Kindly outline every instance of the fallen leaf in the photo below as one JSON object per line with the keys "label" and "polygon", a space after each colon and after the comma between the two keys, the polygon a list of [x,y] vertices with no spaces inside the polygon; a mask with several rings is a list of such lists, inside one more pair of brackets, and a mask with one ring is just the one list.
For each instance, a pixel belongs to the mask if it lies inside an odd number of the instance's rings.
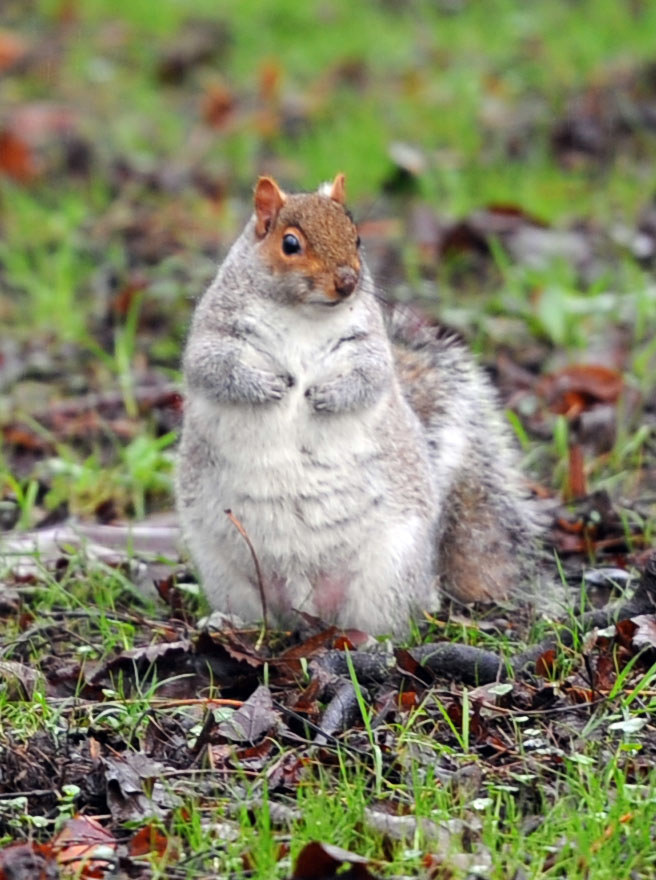
{"label": "fallen leaf", "polygon": [[302,670],[301,660],[310,659],[333,645],[334,638],[338,631],[336,627],[332,626],[312,636],[299,645],[295,645],[285,651],[273,662],[281,671],[285,670],[292,676],[300,674]]}
{"label": "fallen leaf", "polygon": [[221,722],[218,726],[219,733],[224,737],[234,742],[244,742],[255,743],[278,725],[278,714],[274,709],[270,689],[265,686],[259,686],[244,703],[228,720]]}
{"label": "fallen leaf", "polygon": [[220,129],[224,126],[234,110],[236,103],[235,97],[231,90],[224,83],[216,82],[209,87],[203,100],[202,107],[202,116],[205,123],[215,129]]}
{"label": "fallen leaf", "polygon": [[0,132],[0,172],[22,183],[26,183],[34,179],[38,172],[38,165],[29,147],[25,141],[7,128]]}
{"label": "fallen leaf", "polygon": [[616,633],[616,639],[619,644],[626,648],[631,648],[634,643],[634,637],[639,625],[632,619],[618,620],[615,625]]}
{"label": "fallen leaf", "polygon": [[102,760],[105,770],[107,802],[114,821],[122,822],[165,817],[174,806],[179,805],[179,798],[159,780],[165,768],[160,762],[154,761],[142,752],[125,752],[118,756],[106,756]]}
{"label": "fallen leaf", "polygon": [[102,878],[115,866],[117,843],[113,835],[102,826],[98,820],[93,817],[82,815],[78,815],[69,820],[53,840],[52,845],[59,865],[69,874],[82,878]]}
{"label": "fallen leaf", "polygon": [[8,700],[19,701],[31,700],[41,676],[38,670],[16,661],[6,660],[0,660],[0,681],[3,685],[4,694]]}
{"label": "fallen leaf", "polygon": [[568,459],[568,478],[566,495],[568,499],[579,499],[587,496],[587,484],[584,463],[584,458],[583,447],[579,443],[570,444]]}
{"label": "fallen leaf", "polygon": [[170,845],[170,839],[164,835],[157,825],[149,824],[139,829],[133,836],[130,841],[128,847],[130,856],[137,857],[154,853],[161,857],[168,849],[171,856],[176,858],[177,854]]}
{"label": "fallen leaf", "polygon": [[622,376],[617,370],[598,364],[575,364],[564,368],[558,372],[541,377],[537,384],[538,393],[546,399],[552,411],[572,417],[579,414],[582,410],[598,402],[616,403],[625,385]]}
{"label": "fallen leaf", "polygon": [[264,664],[265,659],[247,639],[241,637],[239,633],[231,630],[222,632],[221,645],[232,658],[240,662],[244,662],[254,668],[259,668]]}
{"label": "fallen leaf", "polygon": [[157,71],[159,79],[166,84],[179,85],[194,68],[211,61],[224,51],[228,43],[229,35],[226,26],[221,22],[208,18],[188,21],[170,44],[161,54]]}
{"label": "fallen leaf", "polygon": [[[292,878],[296,880],[332,880],[332,878],[358,878],[362,880],[374,879],[367,867],[368,863],[367,859],[336,846],[317,841],[313,841],[307,844],[298,855]],[[337,871],[344,865],[351,865],[350,869],[346,871]]]}
{"label": "fallen leaf", "polygon": [[0,850],[0,880],[59,880],[60,874],[54,859],[51,845],[37,844],[14,843]]}
{"label": "fallen leaf", "polygon": [[556,653],[554,649],[549,649],[539,656],[535,664],[535,670],[537,675],[546,678],[550,678],[554,676],[556,661]]}
{"label": "fallen leaf", "polygon": [[133,649],[128,649],[113,657],[96,670],[88,681],[89,685],[101,682],[115,672],[122,670],[130,671],[136,668],[147,670],[156,665],[160,674],[164,675],[166,670],[171,672],[180,669],[185,659],[191,656],[191,642],[183,640],[166,642],[159,642]]}
{"label": "fallen leaf", "polygon": [[28,47],[27,41],[20,35],[8,30],[0,29],[0,72],[8,70],[27,55]]}
{"label": "fallen leaf", "polygon": [[633,635],[632,641],[634,646],[639,647],[656,647],[656,616],[652,615],[642,615],[631,618],[631,622],[637,627]]}

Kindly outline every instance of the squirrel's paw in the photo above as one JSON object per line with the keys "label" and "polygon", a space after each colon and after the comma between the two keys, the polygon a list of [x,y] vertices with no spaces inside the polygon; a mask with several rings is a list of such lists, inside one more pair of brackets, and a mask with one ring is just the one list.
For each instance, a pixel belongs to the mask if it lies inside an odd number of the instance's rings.
{"label": "squirrel's paw", "polygon": [[256,373],[257,379],[254,389],[254,398],[262,402],[280,400],[294,384],[294,378],[288,373],[276,374],[258,370]]}
{"label": "squirrel's paw", "polygon": [[341,397],[337,383],[326,383],[322,385],[316,385],[308,387],[305,392],[305,396],[314,410],[318,412],[336,412],[343,408],[342,404]]}

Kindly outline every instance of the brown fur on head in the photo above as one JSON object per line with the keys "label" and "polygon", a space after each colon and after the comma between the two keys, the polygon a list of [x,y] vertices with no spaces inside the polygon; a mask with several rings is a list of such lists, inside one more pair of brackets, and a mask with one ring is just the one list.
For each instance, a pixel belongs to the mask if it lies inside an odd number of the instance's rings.
{"label": "brown fur on head", "polygon": [[357,288],[360,276],[361,262],[358,254],[359,238],[354,222],[345,208],[345,176],[338,173],[331,185],[322,187],[317,193],[285,194],[271,177],[261,177],[256,185],[254,197],[255,211],[255,232],[260,256],[270,270],[273,280],[274,295],[290,302],[305,302],[333,305],[347,299]]}

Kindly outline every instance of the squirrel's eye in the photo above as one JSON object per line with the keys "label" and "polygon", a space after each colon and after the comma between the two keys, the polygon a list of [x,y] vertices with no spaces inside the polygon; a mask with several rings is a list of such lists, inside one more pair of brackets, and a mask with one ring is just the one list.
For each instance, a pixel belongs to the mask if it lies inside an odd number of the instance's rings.
{"label": "squirrel's eye", "polygon": [[357,237],[356,244],[356,248],[360,248],[361,244],[361,239],[359,235]]}
{"label": "squirrel's eye", "polygon": [[300,253],[301,249],[301,244],[297,236],[291,233],[284,234],[282,241],[282,249],[284,254],[289,255]]}

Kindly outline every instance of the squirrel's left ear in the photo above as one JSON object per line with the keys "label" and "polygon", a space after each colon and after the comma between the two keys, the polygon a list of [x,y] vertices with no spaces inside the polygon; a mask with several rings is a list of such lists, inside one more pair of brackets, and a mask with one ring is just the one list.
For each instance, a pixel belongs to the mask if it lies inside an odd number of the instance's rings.
{"label": "squirrel's left ear", "polygon": [[256,217],[255,231],[258,238],[263,238],[275,222],[280,211],[286,200],[286,196],[271,177],[259,177],[254,193],[254,202]]}
{"label": "squirrel's left ear", "polygon": [[345,185],[345,174],[340,172],[335,177],[332,184],[329,195],[331,199],[344,206],[346,200]]}

